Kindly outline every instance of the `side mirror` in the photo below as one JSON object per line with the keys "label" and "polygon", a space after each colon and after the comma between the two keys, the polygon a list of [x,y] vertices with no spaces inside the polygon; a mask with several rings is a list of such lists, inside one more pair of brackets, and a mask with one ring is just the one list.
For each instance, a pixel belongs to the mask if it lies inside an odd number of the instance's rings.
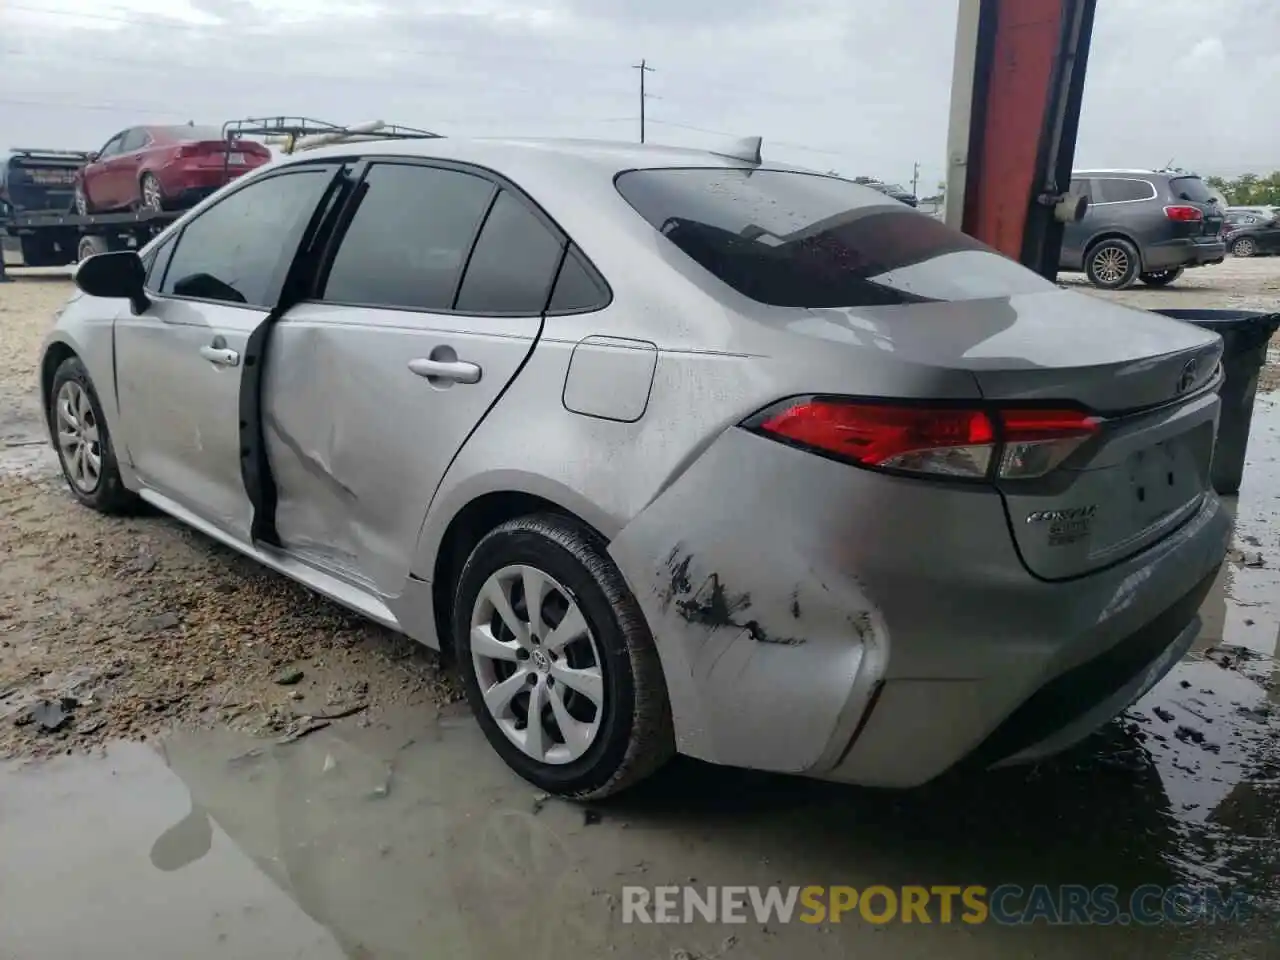
{"label": "side mirror", "polygon": [[98,151],[89,151],[86,155],[86,162],[91,163],[95,162],[99,159],[100,155]]}
{"label": "side mirror", "polygon": [[79,289],[90,296],[105,298],[129,299],[134,315],[144,311],[151,304],[144,291],[146,270],[137,252],[130,250],[95,254],[81,262],[76,269],[73,279]]}

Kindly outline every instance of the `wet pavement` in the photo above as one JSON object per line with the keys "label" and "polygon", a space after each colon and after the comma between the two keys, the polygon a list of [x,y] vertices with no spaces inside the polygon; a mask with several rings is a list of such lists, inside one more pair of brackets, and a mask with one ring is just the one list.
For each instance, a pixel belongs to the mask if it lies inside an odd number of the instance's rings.
{"label": "wet pavement", "polygon": [[[0,952],[4,960],[82,957],[406,960],[505,957],[739,958],[1280,957],[1280,667],[1280,401],[1260,397],[1243,490],[1238,498],[1236,546],[1202,612],[1205,629],[1191,655],[1123,718],[1071,754],[1035,768],[949,778],[908,794],[865,790],[677,762],[652,781],[614,802],[586,808],[541,796],[503,768],[465,713],[405,714],[366,728],[339,723],[291,743],[256,740],[226,731],[178,731],[158,743],[118,743],[105,753],[0,768]],[[1250,903],[1237,921],[1131,926],[869,923],[851,914],[842,924],[623,924],[622,887],[629,884],[758,885],[1110,885],[1181,884],[1241,893]]]}

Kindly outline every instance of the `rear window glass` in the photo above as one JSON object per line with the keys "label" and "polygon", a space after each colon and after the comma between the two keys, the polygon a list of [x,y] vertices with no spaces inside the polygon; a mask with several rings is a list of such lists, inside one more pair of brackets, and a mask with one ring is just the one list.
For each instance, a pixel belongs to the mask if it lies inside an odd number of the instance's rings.
{"label": "rear window glass", "polygon": [[619,192],[635,210],[694,261],[737,292],[765,304],[789,307],[834,307],[888,305],[941,300],[969,300],[1054,289],[1051,283],[975,240],[868,187],[834,177],[790,171],[705,168],[635,170],[620,174],[616,181]]}
{"label": "rear window glass", "polygon": [[196,141],[223,140],[222,128],[210,126],[191,126],[181,125],[152,128],[158,134],[167,139]]}
{"label": "rear window glass", "polygon": [[1203,181],[1198,177],[1178,177],[1170,180],[1170,190],[1175,197],[1184,201],[1196,203],[1208,203],[1213,201],[1213,196]]}

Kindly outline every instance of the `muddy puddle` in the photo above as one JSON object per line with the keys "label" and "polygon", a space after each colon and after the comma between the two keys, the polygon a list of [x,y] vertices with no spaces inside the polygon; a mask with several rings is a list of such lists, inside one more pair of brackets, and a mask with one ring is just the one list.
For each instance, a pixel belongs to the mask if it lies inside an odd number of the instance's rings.
{"label": "muddy puddle", "polygon": [[[116,743],[103,754],[0,767],[0,956],[15,959],[109,955],[142,958],[352,958],[358,960],[507,957],[675,960],[759,958],[1276,957],[1280,863],[1280,403],[1263,396],[1258,402],[1245,485],[1237,501],[1235,548],[1202,612],[1204,630],[1191,655],[1125,716],[1082,747],[1041,767],[951,778],[910,793],[871,791],[679,762],[616,802],[585,807],[546,798],[504,769],[465,712],[405,712],[364,728],[344,720],[290,743],[256,740],[227,731],[178,731],[155,743]],[[1248,906],[1233,920],[1067,926],[900,922],[871,923],[853,913],[841,923],[624,923],[624,886],[837,886],[1112,885],[1124,892],[1149,884],[1238,894]]]}

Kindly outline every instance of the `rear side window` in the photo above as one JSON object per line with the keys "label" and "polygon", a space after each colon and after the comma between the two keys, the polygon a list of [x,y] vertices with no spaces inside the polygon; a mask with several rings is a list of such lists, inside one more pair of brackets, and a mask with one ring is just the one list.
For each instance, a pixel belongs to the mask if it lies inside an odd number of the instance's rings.
{"label": "rear side window", "polygon": [[516,314],[539,315],[544,311],[563,249],[563,243],[523,202],[504,189],[497,197],[486,219],[469,261],[455,304],[456,311],[473,314]]}
{"label": "rear side window", "polygon": [[1214,199],[1206,184],[1199,177],[1193,176],[1176,177],[1169,181],[1170,191],[1175,198],[1189,203],[1210,203]]}
{"label": "rear side window", "polygon": [[587,264],[576,246],[570,245],[559,273],[548,309],[549,314],[564,314],[585,312],[602,308],[609,302],[610,295]]}
{"label": "rear side window", "polygon": [[1102,203],[1139,201],[1154,199],[1156,195],[1154,187],[1146,181],[1131,179],[1107,178],[1099,178],[1095,180],[1097,192],[1094,198],[1094,202]]}
{"label": "rear side window", "polygon": [[848,307],[975,299],[1054,289],[1052,284],[976,240],[867,187],[834,177],[777,170],[687,168],[627,171],[616,178],[617,188],[630,205],[677,247],[722,282],[755,301],[783,307]]}
{"label": "rear side window", "polygon": [[302,235],[333,178],[333,169],[311,168],[256,180],[202,212],[181,231],[160,291],[165,294],[261,307],[274,305],[284,273],[295,254]]}
{"label": "rear side window", "polygon": [[449,310],[478,228],[489,207],[495,188],[490,181],[464,172],[411,164],[373,164],[360,188],[358,204],[323,284],[322,299],[329,302],[433,311]]}

